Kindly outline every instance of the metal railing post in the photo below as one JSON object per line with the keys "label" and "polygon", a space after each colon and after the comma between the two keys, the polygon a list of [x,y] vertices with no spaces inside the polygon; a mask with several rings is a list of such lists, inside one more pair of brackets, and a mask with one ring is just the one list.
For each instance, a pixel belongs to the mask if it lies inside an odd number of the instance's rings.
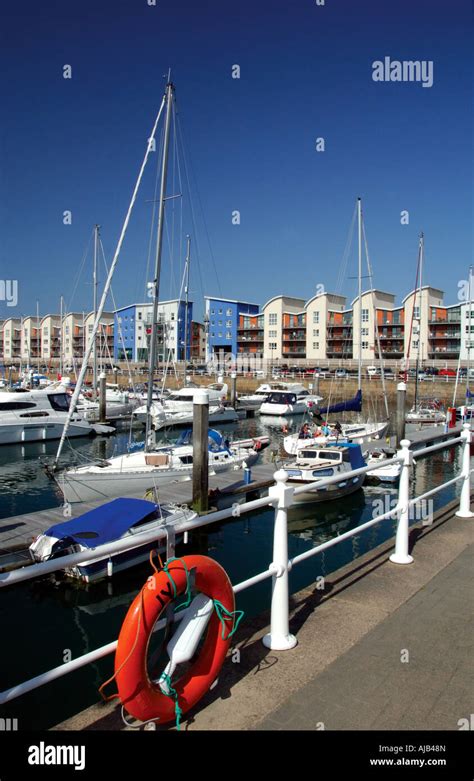
{"label": "metal railing post", "polygon": [[462,461],[462,469],[463,479],[462,483],[459,510],[454,514],[458,517],[463,518],[470,518],[474,517],[474,513],[470,509],[470,447],[472,439],[472,434],[469,423],[464,423],[462,431],[460,435],[463,440]]}
{"label": "metal railing post", "polygon": [[287,485],[288,475],[284,470],[279,470],[274,475],[276,485],[269,487],[269,497],[276,499],[273,550],[273,561],[270,567],[273,571],[270,632],[263,637],[262,642],[268,648],[274,650],[287,650],[296,646],[297,642],[296,638],[289,633],[289,598],[288,569],[288,529],[287,514],[288,508],[292,505],[294,488]]}
{"label": "metal railing post", "polygon": [[397,456],[403,457],[403,461],[399,484],[398,509],[398,521],[395,546],[395,551],[389,558],[393,563],[402,564],[408,564],[413,562],[413,557],[408,553],[409,531],[409,502],[410,472],[413,462],[413,453],[409,450],[410,440],[404,439],[400,442],[401,450],[397,452]]}

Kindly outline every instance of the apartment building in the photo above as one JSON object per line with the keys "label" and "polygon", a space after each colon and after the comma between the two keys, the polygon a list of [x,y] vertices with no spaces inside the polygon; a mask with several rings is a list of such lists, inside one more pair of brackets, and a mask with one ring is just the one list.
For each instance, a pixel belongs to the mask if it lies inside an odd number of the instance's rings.
{"label": "apartment building", "polygon": [[[126,358],[133,362],[147,362],[152,330],[153,304],[151,302],[134,304],[119,309],[115,312],[114,331],[114,359],[120,361]],[[188,315],[186,320],[186,302],[177,299],[159,302],[158,306],[157,351],[157,361],[162,362],[166,360],[183,360],[186,343],[186,361],[191,357],[192,315],[193,303],[188,300]],[[185,325],[187,321],[187,338],[185,341]]]}
{"label": "apartment building", "polygon": [[3,328],[3,357],[4,361],[15,360],[19,360],[21,356],[21,322],[20,318],[9,318],[4,321]]}
{"label": "apartment building", "polygon": [[304,299],[281,295],[271,298],[262,308],[264,331],[263,338],[263,357],[272,360],[285,360],[296,357],[305,357],[306,339],[306,313],[304,309],[305,303]]}
{"label": "apartment building", "polygon": [[240,335],[240,317],[246,315],[258,315],[259,305],[251,303],[217,297],[205,296],[205,310],[204,323],[207,334],[206,351],[206,359],[210,360],[214,354],[228,353],[237,354],[239,350],[238,344]]}
{"label": "apartment building", "polygon": [[205,361],[206,353],[206,336],[204,324],[199,322],[193,321],[191,324],[191,347],[190,356],[193,361]]}
{"label": "apartment building", "polygon": [[305,343],[306,357],[316,363],[323,359],[332,357],[339,358],[352,358],[352,312],[345,310],[346,297],[325,291],[310,298],[305,305],[306,317],[306,336]]}
{"label": "apartment building", "polygon": [[61,352],[61,319],[59,315],[48,314],[41,319],[40,326],[41,354],[41,358],[46,362],[53,360],[59,360]]}
{"label": "apartment building", "polygon": [[21,326],[21,348],[20,355],[21,359],[27,363],[32,363],[37,361],[41,356],[41,334],[40,319],[36,315],[23,318]]}

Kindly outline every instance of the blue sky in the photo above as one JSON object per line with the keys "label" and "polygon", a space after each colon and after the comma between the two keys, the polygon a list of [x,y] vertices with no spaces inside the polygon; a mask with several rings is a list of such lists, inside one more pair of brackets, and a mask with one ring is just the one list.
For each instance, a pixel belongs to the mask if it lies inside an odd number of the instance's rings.
{"label": "blue sky", "polygon": [[[425,281],[446,290],[446,303],[456,302],[458,280],[466,278],[472,252],[472,172],[471,13],[469,0],[383,0],[326,0],[324,7],[311,0],[218,1],[160,0],[152,7],[144,0],[25,1],[3,12],[1,48],[2,86],[2,124],[0,132],[0,279],[18,279],[20,297],[16,309],[0,303],[0,317],[33,313],[39,298],[41,314],[58,310],[61,293],[74,310],[91,309],[90,252],[72,298],[78,270],[95,223],[100,223],[106,255],[110,261],[165,83],[163,75],[171,66],[187,156],[194,173],[192,201],[196,215],[196,237],[188,199],[183,199],[183,234],[193,233],[191,294],[199,316],[205,293],[262,303],[279,292],[309,298],[319,283],[334,291],[357,195],[361,195],[376,287],[396,293],[399,301],[414,285],[419,230],[425,231]],[[113,283],[117,307],[143,299],[157,155],[152,156]],[[372,63],[387,56],[400,60],[433,60],[434,85],[424,89],[420,83],[377,83],[372,80]],[[169,236],[174,238],[173,256],[166,245],[161,297],[177,296],[184,246],[179,234],[179,201],[167,202]],[[356,294],[356,281],[346,278],[341,289],[350,299]],[[315,151],[315,138],[325,137],[325,153]],[[230,78],[233,64],[241,65],[241,79]],[[72,225],[62,225],[63,211],[72,211]],[[72,65],[72,80],[62,78],[64,64]],[[409,210],[409,225],[400,225],[400,211]],[[241,225],[232,225],[232,211],[241,211]],[[347,276],[354,276],[356,259],[353,251]],[[171,177],[169,195],[178,188]]]}

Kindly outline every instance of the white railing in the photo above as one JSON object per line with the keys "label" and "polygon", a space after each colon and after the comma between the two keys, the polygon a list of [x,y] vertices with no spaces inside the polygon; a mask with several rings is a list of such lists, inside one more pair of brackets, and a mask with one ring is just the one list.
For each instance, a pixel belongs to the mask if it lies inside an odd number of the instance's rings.
{"label": "white railing", "polygon": [[[410,499],[410,470],[414,461],[409,440],[402,440],[400,449],[395,457],[384,464],[402,463],[397,504],[394,508],[346,532],[288,560],[288,511],[298,494],[341,482],[341,475],[322,479],[296,488],[287,484],[288,474],[282,469],[275,473],[275,484],[269,488],[268,496],[247,502],[191,520],[183,520],[173,526],[174,533],[188,532],[203,526],[241,515],[269,505],[275,508],[273,548],[273,560],[268,569],[233,586],[234,593],[238,593],[267,579],[273,579],[270,631],[263,639],[265,646],[274,650],[285,650],[295,647],[297,640],[289,631],[289,591],[288,574],[294,566],[360,533],[374,525],[394,516],[398,518],[394,552],[389,560],[397,564],[410,564],[414,559],[409,553],[409,514],[411,506],[462,480],[460,503],[456,516],[470,519],[474,514],[470,509],[470,461],[472,435],[470,424],[465,423],[459,437],[424,449],[423,455],[460,444],[463,446],[461,474],[417,497]],[[8,586],[85,562],[91,562],[165,538],[167,534],[166,524],[152,532],[137,535],[133,542],[127,539],[104,545],[90,551],[70,555],[0,575],[0,587]],[[0,705],[108,655],[116,650],[117,640],[0,693]],[[343,473],[343,480],[351,479],[372,470],[373,465]],[[165,625],[163,621],[158,623],[156,629]]]}

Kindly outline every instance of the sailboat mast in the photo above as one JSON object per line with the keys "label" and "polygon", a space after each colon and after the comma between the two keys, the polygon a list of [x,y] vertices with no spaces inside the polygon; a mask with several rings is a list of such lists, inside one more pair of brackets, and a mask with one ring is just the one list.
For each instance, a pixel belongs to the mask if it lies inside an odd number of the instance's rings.
{"label": "sailboat mast", "polygon": [[39,309],[39,300],[37,300],[37,314],[36,318],[37,328],[36,347],[37,351],[37,368],[38,376],[40,373],[40,332]]}
{"label": "sailboat mast", "polygon": [[[97,292],[98,288],[97,267],[98,248],[99,230],[100,225],[95,225],[94,230],[94,247],[93,270],[93,309],[94,323],[97,315]],[[97,395],[97,341],[95,336],[93,342],[92,354],[93,356],[93,387],[94,395]]]}
{"label": "sailboat mast", "polygon": [[358,336],[359,340],[358,359],[358,388],[361,389],[362,371],[362,289],[362,225],[361,202],[360,196],[357,200],[358,224],[358,293],[359,315],[359,332]]}
{"label": "sailboat mast", "polygon": [[188,347],[188,312],[189,290],[190,255],[190,248],[191,240],[189,235],[187,235],[187,248],[186,265],[185,276],[186,274],[185,283],[185,310],[184,333],[184,354],[183,358],[184,362],[184,373],[186,377],[187,345]]}
{"label": "sailboat mast", "polygon": [[153,283],[153,301],[152,330],[150,344],[148,389],[147,394],[145,450],[149,450],[151,422],[151,411],[153,391],[153,381],[156,358],[157,324],[158,316],[159,291],[162,253],[162,243],[164,220],[164,215],[169,149],[169,142],[173,94],[174,88],[171,82],[167,83],[165,95],[166,113],[165,124],[163,154],[161,177],[156,249],[155,264],[155,273]]}
{"label": "sailboat mast", "polygon": [[63,295],[60,298],[60,327],[59,334],[60,332],[59,339],[59,373],[62,378],[63,368],[63,309]]}
{"label": "sailboat mast", "polygon": [[[469,305],[468,330],[467,353],[467,362],[466,385],[466,403],[469,403],[470,399],[470,362],[471,348],[472,308],[472,283],[473,267],[472,264],[469,268],[469,287],[468,285]],[[460,327],[462,335],[462,317],[461,319]]]}
{"label": "sailboat mast", "polygon": [[418,385],[419,379],[418,375],[419,367],[421,332],[422,295],[422,272],[423,262],[424,240],[423,231],[420,235],[419,246],[419,276],[418,299],[418,336],[417,353],[415,373],[415,388],[414,409],[417,410],[418,394]]}

